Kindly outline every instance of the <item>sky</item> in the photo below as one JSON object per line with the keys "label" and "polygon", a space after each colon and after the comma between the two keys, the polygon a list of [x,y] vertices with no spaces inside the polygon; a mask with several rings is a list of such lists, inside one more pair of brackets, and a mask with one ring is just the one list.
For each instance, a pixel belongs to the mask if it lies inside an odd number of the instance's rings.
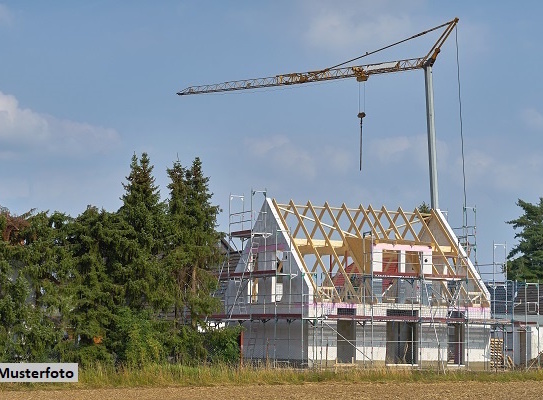
{"label": "sky", "polygon": [[[259,209],[263,199],[260,189],[280,202],[346,204],[412,210],[423,202],[430,203],[424,79],[423,70],[373,76],[363,85],[351,79],[283,88],[179,97],[175,93],[189,86],[323,69],[377,49],[459,17],[458,27],[443,45],[433,70],[440,209],[446,211],[452,227],[462,227],[464,204],[468,225],[476,225],[477,259],[483,271],[491,271],[517,243],[510,221],[521,215],[518,198],[535,204],[543,194],[543,111],[541,70],[543,50],[541,17],[543,5],[540,1],[508,2],[484,1],[324,1],[320,0],[234,1],[53,1],[0,1],[0,205],[19,215],[31,209],[64,212],[76,217],[90,204],[113,212],[119,209],[132,155],[148,152],[163,200],[168,196],[166,171],[177,159],[186,167],[199,156],[216,205],[220,205],[219,230],[229,232],[228,210],[241,206],[237,195],[245,195],[245,208]],[[424,56],[438,37],[431,35],[359,61],[380,62]],[[359,111],[365,111],[361,167],[359,171]]]}

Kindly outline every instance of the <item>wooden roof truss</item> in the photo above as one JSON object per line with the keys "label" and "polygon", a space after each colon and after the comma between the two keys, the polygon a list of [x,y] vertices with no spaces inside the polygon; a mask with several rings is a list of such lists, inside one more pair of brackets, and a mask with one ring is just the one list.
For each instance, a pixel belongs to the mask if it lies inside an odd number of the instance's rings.
{"label": "wooden roof truss", "polygon": [[[378,209],[361,205],[355,208],[348,208],[344,203],[339,207],[332,207],[327,202],[322,206],[315,206],[309,201],[304,205],[296,205],[292,200],[286,204],[280,204],[272,200],[283,226],[288,227],[290,239],[302,263],[303,272],[307,274],[317,300],[322,301],[361,303],[376,300],[368,277],[374,277],[372,263],[372,246],[381,243],[432,247],[432,260],[431,273],[423,273],[421,266],[413,262],[415,273],[399,275],[395,278],[413,278],[441,282],[441,292],[446,302],[454,301],[468,305],[488,305],[488,296],[480,277],[458,243],[456,238],[440,214],[434,210],[427,214],[421,214],[417,208],[412,212],[406,212],[400,208],[394,211],[387,210],[384,206]],[[410,260],[415,260],[412,254]],[[457,283],[451,285],[451,280]]]}

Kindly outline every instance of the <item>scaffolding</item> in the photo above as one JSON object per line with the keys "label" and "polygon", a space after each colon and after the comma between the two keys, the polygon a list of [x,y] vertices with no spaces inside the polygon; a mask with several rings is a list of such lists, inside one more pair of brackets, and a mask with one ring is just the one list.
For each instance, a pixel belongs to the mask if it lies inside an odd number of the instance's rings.
{"label": "scaffolding", "polygon": [[477,270],[479,271],[478,267],[477,246],[477,211],[475,206],[471,207],[467,206],[463,206],[462,218],[463,222],[458,237],[460,246],[464,248],[468,256],[473,262]]}
{"label": "scaffolding", "polygon": [[[243,361],[256,364],[325,367],[353,365],[372,367],[384,365],[445,370],[449,368],[502,369],[518,366],[533,368],[540,366],[539,311],[539,284],[494,281],[485,283],[438,209],[424,215],[418,211],[405,212],[400,208],[394,211],[360,206],[356,208],[320,206],[279,203],[266,197],[266,191],[252,191],[249,200],[243,196],[231,196],[229,210],[229,257],[237,257],[236,267],[223,268],[219,276],[224,311],[211,317],[215,321],[243,326]],[[264,194],[264,204],[259,212],[254,209],[255,196]]]}
{"label": "scaffolding", "polygon": [[491,339],[495,344],[494,369],[540,369],[542,365],[543,343],[543,319],[541,310],[543,290],[539,281],[535,282],[504,280],[491,280],[486,282],[492,297],[492,312],[495,317],[509,322],[501,326],[495,326],[491,334]]}

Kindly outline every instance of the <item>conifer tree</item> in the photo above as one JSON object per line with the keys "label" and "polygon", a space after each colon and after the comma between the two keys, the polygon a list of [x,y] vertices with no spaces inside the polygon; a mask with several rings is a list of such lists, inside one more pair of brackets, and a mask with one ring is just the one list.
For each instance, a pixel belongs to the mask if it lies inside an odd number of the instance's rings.
{"label": "conifer tree", "polygon": [[153,169],[148,154],[143,152],[140,161],[134,153],[130,167],[130,175],[126,178],[128,183],[122,183],[126,193],[121,197],[123,204],[119,211],[120,215],[137,231],[138,242],[154,255],[158,254],[161,249],[162,226],[165,210],[165,205],[160,200],[160,193],[158,188],[155,184],[155,179],[152,174]]}
{"label": "conifer tree", "polygon": [[541,197],[538,204],[533,204],[519,199],[517,205],[522,208],[523,214],[519,218],[506,222],[512,225],[514,229],[520,229],[520,232],[515,234],[515,238],[519,239],[519,243],[510,251],[509,257],[517,257],[507,263],[507,269],[508,279],[523,279],[531,281],[543,279],[543,197]]}
{"label": "conifer tree", "polygon": [[[104,210],[99,211],[94,207],[89,207],[86,211],[76,218],[70,229],[71,250],[74,258],[73,278],[71,284],[71,290],[73,297],[73,308],[69,314],[71,325],[69,334],[74,341],[77,337],[77,344],[80,351],[85,352],[84,346],[94,347],[95,342],[107,341],[107,330],[112,321],[115,311],[119,304],[124,304],[124,288],[114,282],[115,264],[119,262],[117,253],[121,250],[122,242],[119,226],[119,217]],[[103,360],[108,357],[94,353],[93,357]],[[78,361],[86,362],[78,357]]]}
{"label": "conifer tree", "polygon": [[196,157],[190,169],[184,169],[178,161],[174,163],[173,168],[167,171],[171,181],[168,186],[170,190],[169,213],[172,228],[171,247],[167,260],[168,265],[175,278],[176,310],[182,307],[187,309],[192,326],[196,327],[207,315],[216,310],[218,303],[211,295],[216,286],[216,279],[209,271],[210,266],[219,262],[217,246],[221,236],[216,230],[216,221],[219,207],[211,204],[212,195],[208,187],[209,178],[204,176],[200,159]]}
{"label": "conifer tree", "polygon": [[[202,335],[196,328],[203,325],[204,318],[217,309],[219,302],[210,295],[218,282],[208,269],[217,265],[221,234],[216,231],[216,221],[219,208],[211,204],[212,195],[208,187],[209,178],[204,176],[200,159],[196,158],[189,169],[185,168],[178,161],[168,170],[170,197],[167,203],[161,202],[148,155],[144,152],[140,158],[133,156],[124,189],[123,204],[116,213],[90,207],[75,219],[57,212],[50,215],[46,212],[14,218],[0,208],[0,351],[0,361],[76,361],[84,365],[118,362],[138,366],[161,361],[167,354],[188,363],[208,359],[207,348],[223,348],[222,340],[211,332]],[[173,330],[169,321],[157,318],[159,310],[170,310],[173,304],[191,322]]]}
{"label": "conifer tree", "polygon": [[135,309],[141,309],[147,305],[157,308],[163,307],[167,302],[163,288],[166,282],[165,272],[160,265],[160,259],[163,255],[164,246],[165,204],[160,201],[160,194],[152,173],[153,167],[150,163],[147,153],[143,153],[140,160],[134,155],[130,166],[131,170],[124,188],[126,193],[122,196],[123,204],[119,210],[118,214],[127,224],[126,229],[122,233],[122,238],[125,242],[125,250],[121,249],[118,259],[117,283],[125,286],[126,305]]}
{"label": "conifer tree", "polygon": [[18,229],[10,234],[9,242],[2,240],[0,246],[0,327],[0,348],[2,352],[0,356],[4,361],[50,361],[57,358],[56,351],[66,324],[63,317],[70,308],[69,297],[65,284],[71,271],[72,259],[66,244],[65,226],[70,222],[69,216],[59,213],[54,213],[50,216],[43,212],[36,215],[29,215],[26,224],[21,225],[22,229]]}
{"label": "conifer tree", "polygon": [[188,189],[186,179],[186,170],[177,159],[171,169],[167,169],[167,173],[170,179],[168,186],[170,192],[170,196],[168,204],[168,225],[167,248],[166,256],[164,260],[164,265],[170,273],[172,281],[171,289],[173,294],[175,323],[179,321],[186,302],[186,298],[185,294],[188,283],[187,270],[186,265],[190,263],[188,253],[184,251],[183,245],[186,239],[186,229],[183,228],[186,224],[186,202]]}

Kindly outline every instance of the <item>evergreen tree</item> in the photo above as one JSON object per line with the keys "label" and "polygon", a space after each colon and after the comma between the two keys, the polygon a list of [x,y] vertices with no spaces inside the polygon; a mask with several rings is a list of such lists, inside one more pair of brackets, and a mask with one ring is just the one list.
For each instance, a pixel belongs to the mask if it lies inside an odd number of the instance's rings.
{"label": "evergreen tree", "polygon": [[134,155],[130,166],[131,170],[124,188],[126,193],[122,196],[123,204],[119,210],[118,215],[128,224],[121,233],[124,249],[119,249],[117,268],[117,283],[125,286],[125,293],[126,305],[134,309],[141,309],[147,305],[151,305],[155,308],[162,308],[168,303],[163,289],[166,284],[166,275],[161,266],[160,260],[164,255],[165,204],[160,201],[160,194],[152,173],[153,167],[150,163],[147,153],[143,153],[140,160]]}
{"label": "evergreen tree", "polygon": [[205,317],[217,309],[219,302],[210,295],[216,287],[216,279],[209,271],[210,266],[219,262],[218,244],[221,236],[216,230],[216,221],[219,207],[211,204],[212,195],[209,191],[208,186],[209,178],[204,176],[200,159],[196,157],[190,169],[184,169],[178,161],[167,171],[171,181],[168,187],[170,191],[169,214],[172,230],[169,242],[171,246],[166,262],[175,279],[176,310],[186,308],[193,328],[201,323]]}
{"label": "evergreen tree", "polygon": [[147,153],[143,153],[140,161],[134,153],[130,167],[130,173],[127,179],[128,183],[122,183],[126,193],[121,197],[123,204],[118,213],[134,228],[137,233],[138,242],[148,251],[155,256],[162,250],[161,246],[162,230],[164,221],[165,209],[165,204],[160,201],[160,193],[158,188],[155,184],[155,179],[152,174],[153,168]]}
{"label": "evergreen tree", "polygon": [[[203,175],[201,162],[197,157],[188,170],[177,161],[168,171],[170,196],[168,204],[161,202],[148,155],[143,152],[141,159],[133,155],[120,210],[112,213],[90,207],[75,219],[61,213],[29,213],[22,217],[12,217],[5,209],[0,208],[0,352],[0,361],[76,361],[84,365],[116,362],[134,366],[163,361],[167,355],[187,363],[209,360],[233,360],[238,355],[233,340],[238,334],[233,331],[209,331],[203,335],[196,328],[203,325],[204,318],[217,309],[219,302],[210,295],[218,283],[209,268],[218,264],[220,234],[216,230],[216,219],[220,208],[212,205],[208,185],[209,179]],[[158,310],[171,310],[172,304],[177,308],[176,322],[184,311],[191,324],[172,327],[170,320],[159,318]]]}
{"label": "evergreen tree", "polygon": [[66,283],[69,278],[72,265],[71,256],[66,245],[65,228],[70,221],[69,217],[57,212],[49,216],[44,212],[27,218],[27,223],[21,225],[22,229],[11,232],[7,242],[2,239],[0,247],[0,327],[0,346],[2,350],[1,358],[6,361],[49,361],[58,359],[58,347],[67,323],[63,317],[70,308],[69,296]]}
{"label": "evergreen tree", "polygon": [[67,229],[72,222],[72,218],[62,213],[56,212],[49,216],[45,211],[29,218],[30,225],[20,233],[25,245],[17,247],[16,259],[25,265],[24,270],[29,279],[32,291],[31,295],[38,306],[52,313],[63,313],[63,307],[70,306],[62,302],[66,299],[64,290],[72,269],[72,259],[67,240]]}
{"label": "evergreen tree", "polygon": [[519,218],[506,222],[512,225],[514,229],[521,231],[515,234],[515,238],[519,239],[519,243],[510,251],[509,257],[517,257],[507,263],[507,274],[509,279],[524,279],[531,281],[543,279],[543,197],[540,197],[539,204],[532,204],[519,199],[517,205],[522,208],[523,214]]}
{"label": "evergreen tree", "polygon": [[431,208],[428,204],[423,201],[424,202],[417,207],[418,211],[422,214],[430,214],[431,212]]}
{"label": "evergreen tree", "polygon": [[70,341],[64,345],[64,359],[71,361],[76,361],[83,365],[89,365],[95,362],[108,364],[113,362],[134,364],[131,357],[148,354],[149,346],[154,347],[147,339],[139,336],[141,327],[147,329],[154,325],[154,316],[147,306],[157,304],[152,300],[159,297],[163,300],[166,294],[159,287],[155,287],[156,271],[144,270],[143,278],[152,280],[146,289],[136,289],[134,281],[141,281],[132,275],[138,273],[133,266],[153,258],[141,248],[136,237],[134,228],[117,213],[111,213],[90,207],[74,221],[70,235],[75,263],[74,278],[72,282],[72,292],[75,298],[73,308],[69,314],[71,323]]}
{"label": "evergreen tree", "polygon": [[186,204],[188,192],[188,185],[186,178],[187,171],[178,160],[177,160],[171,169],[167,169],[167,173],[171,181],[168,185],[168,189],[170,190],[170,197],[168,205],[168,208],[170,219],[178,223],[182,223],[186,213]]}
{"label": "evergreen tree", "polygon": [[167,248],[166,256],[164,260],[164,265],[169,272],[172,280],[171,290],[173,294],[175,324],[179,321],[186,302],[186,289],[189,284],[186,265],[190,263],[189,254],[183,250],[183,244],[187,236],[185,227],[187,222],[186,213],[186,205],[188,188],[186,180],[186,170],[177,160],[174,164],[172,168],[166,170],[171,182],[167,185],[170,192],[170,196],[168,206],[168,225]]}
{"label": "evergreen tree", "polygon": [[70,291],[73,297],[73,307],[69,314],[70,323],[69,336],[69,342],[66,346],[67,358],[85,365],[96,361],[107,362],[112,360],[103,346],[95,346],[108,340],[108,328],[112,322],[118,304],[124,304],[124,288],[114,282],[114,273],[119,270],[114,267],[123,242],[118,228],[120,217],[103,210],[99,212],[95,207],[88,207],[86,211],[76,218],[70,229],[69,236],[74,263],[73,275]]}
{"label": "evergreen tree", "polygon": [[[0,361],[7,362],[19,360],[21,358],[22,344],[20,339],[23,335],[25,330],[24,326],[28,313],[27,300],[30,290],[23,274],[19,273],[12,256],[12,246],[8,241],[11,235],[4,235],[4,240],[0,240]],[[7,226],[7,215],[0,215],[0,227],[5,230]]]}

